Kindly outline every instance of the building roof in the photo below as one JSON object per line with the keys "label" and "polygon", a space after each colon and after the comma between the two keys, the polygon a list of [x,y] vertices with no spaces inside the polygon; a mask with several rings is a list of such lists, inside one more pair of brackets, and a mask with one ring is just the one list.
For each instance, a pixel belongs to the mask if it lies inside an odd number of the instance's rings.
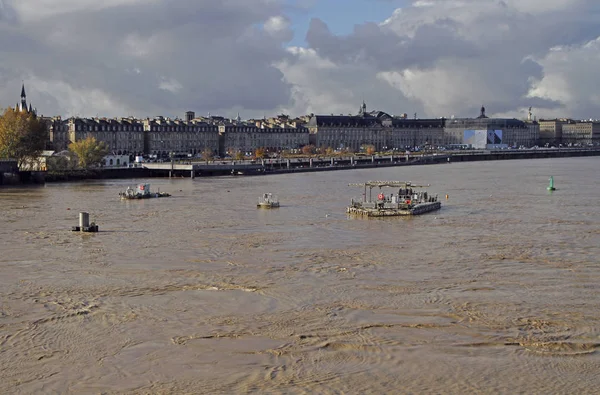
{"label": "building roof", "polygon": [[474,119],[472,118],[459,118],[447,120],[445,121],[446,127],[466,127],[486,129],[490,127],[512,127],[523,128],[527,127],[527,123],[524,121],[512,118],[489,118],[487,117],[483,118],[479,117]]}
{"label": "building roof", "polygon": [[[384,112],[378,111],[374,112],[357,116],[353,116],[317,115],[313,116],[306,125],[309,127],[364,127],[391,126],[401,128],[438,127],[444,127],[444,118],[436,119],[416,119],[394,118]],[[375,112],[376,116],[371,115]]]}

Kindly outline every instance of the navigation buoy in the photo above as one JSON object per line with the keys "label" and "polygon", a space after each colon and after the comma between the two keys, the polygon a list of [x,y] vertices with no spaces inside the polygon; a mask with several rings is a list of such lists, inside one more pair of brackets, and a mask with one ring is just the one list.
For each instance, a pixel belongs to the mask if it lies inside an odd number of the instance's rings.
{"label": "navigation buoy", "polygon": [[553,176],[550,176],[549,181],[549,186],[547,188],[548,191],[553,191],[557,189],[554,186],[554,181]]}
{"label": "navigation buoy", "polygon": [[83,232],[98,232],[98,226],[94,222],[90,223],[89,220],[89,213],[85,212],[80,212],[79,217],[79,226],[74,226],[72,227],[72,231]]}
{"label": "navigation buoy", "polygon": [[449,199],[449,195],[447,193],[445,197],[446,199],[447,201]]}

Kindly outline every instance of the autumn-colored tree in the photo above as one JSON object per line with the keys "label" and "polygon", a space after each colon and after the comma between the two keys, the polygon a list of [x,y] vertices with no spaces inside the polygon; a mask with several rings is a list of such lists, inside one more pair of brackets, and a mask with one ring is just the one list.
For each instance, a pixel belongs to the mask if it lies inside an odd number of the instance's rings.
{"label": "autumn-colored tree", "polygon": [[315,146],[311,144],[312,145],[306,145],[302,147],[302,153],[306,155],[311,155],[315,154],[316,150]]}
{"label": "autumn-colored tree", "polygon": [[374,145],[369,145],[366,147],[366,151],[367,155],[373,155],[376,151],[376,149]]}
{"label": "autumn-colored tree", "polygon": [[207,147],[202,151],[202,157],[207,163],[214,158],[214,151],[211,149]]}
{"label": "autumn-colored tree", "polygon": [[75,154],[77,158],[79,166],[84,169],[100,163],[104,157],[109,153],[109,149],[106,143],[101,141],[99,143],[93,136],[89,136],[84,139],[71,143],[68,148],[71,152]]}
{"label": "autumn-colored tree", "polygon": [[266,152],[264,148],[260,147],[262,148],[257,148],[255,151],[255,156],[257,159],[261,159],[265,157],[266,156]]}
{"label": "autumn-colored tree", "polygon": [[325,155],[332,156],[334,153],[334,149],[331,147],[327,147],[325,153],[327,154]]}
{"label": "autumn-colored tree", "polygon": [[234,156],[235,160],[243,160],[245,157],[244,153],[242,151],[238,150],[238,151],[234,153],[236,154]]}
{"label": "autumn-colored tree", "polygon": [[16,111],[8,107],[0,117],[0,157],[17,159],[19,166],[22,166],[26,161],[31,160],[39,156],[44,149],[48,138],[48,134],[46,124],[32,113]]}

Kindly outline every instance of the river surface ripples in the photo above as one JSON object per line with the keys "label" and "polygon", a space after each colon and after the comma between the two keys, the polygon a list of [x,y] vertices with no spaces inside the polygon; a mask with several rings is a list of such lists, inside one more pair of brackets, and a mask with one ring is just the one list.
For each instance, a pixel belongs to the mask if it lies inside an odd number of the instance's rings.
{"label": "river surface ripples", "polygon": [[[182,179],[118,180],[48,184],[42,187],[8,187],[0,189],[0,393],[287,393],[298,394],[369,393],[529,393],[597,393],[600,383],[600,216],[598,171],[600,158],[568,158],[465,163],[265,176]],[[398,180],[432,184],[428,192],[441,196],[442,210],[412,218],[349,218],[344,210],[352,197],[360,198],[362,190],[347,184],[369,180]],[[118,192],[141,182],[151,182],[152,189],[172,193],[170,198],[120,202]],[[71,233],[82,210],[99,225],[100,233]],[[257,198],[266,191],[278,195],[282,206],[272,210],[256,209]],[[557,191],[547,192],[548,176],[554,175]]]}

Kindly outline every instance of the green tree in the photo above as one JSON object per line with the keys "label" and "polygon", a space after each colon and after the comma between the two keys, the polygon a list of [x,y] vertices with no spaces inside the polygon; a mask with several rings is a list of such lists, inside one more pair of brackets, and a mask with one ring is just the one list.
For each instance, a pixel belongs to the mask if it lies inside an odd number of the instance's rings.
{"label": "green tree", "polygon": [[87,168],[93,165],[99,164],[102,160],[109,152],[109,148],[105,142],[98,142],[93,136],[89,136],[86,138],[69,144],[69,151],[76,155],[80,168]]}
{"label": "green tree", "polygon": [[47,159],[46,164],[48,172],[61,172],[75,169],[77,164],[77,159],[74,153],[69,150],[67,155],[57,156],[53,156]]}
{"label": "green tree", "polygon": [[0,157],[16,158],[20,167],[27,161],[35,160],[43,151],[48,140],[48,133],[46,125],[44,121],[38,118],[33,113],[15,111],[14,109],[8,107],[0,117]]}

